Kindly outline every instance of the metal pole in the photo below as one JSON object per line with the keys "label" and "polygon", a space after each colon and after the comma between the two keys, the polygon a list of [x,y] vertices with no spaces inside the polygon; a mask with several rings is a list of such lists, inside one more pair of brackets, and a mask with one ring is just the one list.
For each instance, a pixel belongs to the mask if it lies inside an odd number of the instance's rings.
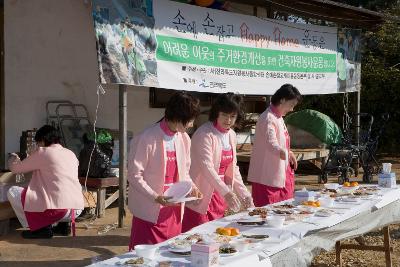
{"label": "metal pole", "polygon": [[126,214],[125,212],[126,204],[126,199],[127,177],[127,116],[127,85],[119,85],[119,200],[118,227],[121,228],[123,227],[123,220]]}
{"label": "metal pole", "polygon": [[356,119],[356,126],[357,124],[356,131],[356,140],[357,146],[359,146],[359,142],[360,126],[360,114],[359,116],[360,110],[361,92],[361,86],[360,86],[357,92],[356,108],[356,112],[358,115]]}

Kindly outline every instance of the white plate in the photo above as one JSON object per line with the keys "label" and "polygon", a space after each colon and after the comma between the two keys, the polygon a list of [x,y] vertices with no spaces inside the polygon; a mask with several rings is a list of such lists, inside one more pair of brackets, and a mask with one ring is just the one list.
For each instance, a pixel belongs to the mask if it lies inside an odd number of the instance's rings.
{"label": "white plate", "polygon": [[193,201],[198,200],[198,198],[194,197],[187,197],[179,199],[178,199],[170,203],[181,203]]}
{"label": "white plate", "polygon": [[235,251],[237,252],[227,254],[223,253],[218,254],[222,257],[228,257],[233,256],[238,254],[238,251]]}
{"label": "white plate", "polygon": [[185,248],[178,248],[168,247],[168,251],[174,253],[184,253],[191,252],[191,247]]}
{"label": "white plate", "polygon": [[[192,242],[191,242],[187,240],[172,240],[168,242],[169,248],[170,248],[177,251],[184,252],[185,252],[191,249]],[[180,242],[182,243],[179,243]]]}
{"label": "white plate", "polygon": [[183,181],[172,184],[164,193],[164,196],[171,197],[172,197],[171,202],[175,202],[179,200],[180,199],[182,199],[188,195],[192,189],[192,182],[190,181]]}
{"label": "white plate", "polygon": [[134,259],[139,258],[141,257],[133,257],[135,258],[121,260],[117,262],[116,261],[116,265],[132,266],[135,267],[144,266],[148,265],[151,261],[150,259],[144,258],[142,259],[144,259],[144,263],[142,264],[124,264],[128,261]]}

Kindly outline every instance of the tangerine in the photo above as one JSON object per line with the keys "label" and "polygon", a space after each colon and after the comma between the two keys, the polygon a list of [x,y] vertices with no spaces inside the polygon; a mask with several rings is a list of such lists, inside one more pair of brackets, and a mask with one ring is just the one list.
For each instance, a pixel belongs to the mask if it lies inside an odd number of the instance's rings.
{"label": "tangerine", "polygon": [[351,186],[353,187],[358,186],[358,182],[351,182]]}
{"label": "tangerine", "polygon": [[240,231],[239,233],[239,229],[235,228],[230,228],[230,236],[235,236],[239,235]]}
{"label": "tangerine", "polygon": [[342,185],[345,187],[349,187],[352,185],[348,182],[346,182]]}

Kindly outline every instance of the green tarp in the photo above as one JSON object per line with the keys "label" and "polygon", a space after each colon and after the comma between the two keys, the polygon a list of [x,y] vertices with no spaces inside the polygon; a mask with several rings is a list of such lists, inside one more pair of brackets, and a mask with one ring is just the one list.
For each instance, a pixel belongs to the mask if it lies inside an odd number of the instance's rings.
{"label": "green tarp", "polygon": [[320,112],[313,110],[309,109],[305,109],[288,115],[285,119],[285,123],[291,125],[308,132],[312,134],[324,143],[329,145],[333,143],[338,143],[341,141],[342,135],[341,129],[339,127],[331,118],[324,114]]}

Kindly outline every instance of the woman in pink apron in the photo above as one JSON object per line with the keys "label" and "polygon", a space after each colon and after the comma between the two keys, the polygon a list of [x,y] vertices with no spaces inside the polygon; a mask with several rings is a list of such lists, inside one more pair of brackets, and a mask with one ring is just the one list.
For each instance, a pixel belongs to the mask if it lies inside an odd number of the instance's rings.
{"label": "woman in pink apron", "polygon": [[229,93],[219,95],[215,101],[210,112],[209,121],[200,127],[194,134],[192,138],[192,146],[191,155],[192,163],[190,173],[193,180],[199,189],[203,194],[203,198],[199,201],[186,204],[182,227],[182,231],[185,232],[198,225],[223,217],[225,211],[228,207],[238,212],[243,202],[245,208],[253,206],[253,202],[251,196],[243,182],[237,165],[236,154],[236,134],[231,128],[242,119],[242,115],[241,104],[242,100],[240,96]]}
{"label": "woman in pink apron", "polygon": [[[10,170],[14,173],[21,173],[32,172],[32,177],[27,188],[16,186],[11,187],[8,192],[8,198],[22,226],[31,230],[21,232],[24,238],[51,238],[53,233],[65,235],[69,234],[70,228],[69,221],[72,221],[73,230],[74,232],[74,218],[84,209],[84,204],[81,186],[78,177],[78,160],[73,152],[65,148],[60,145],[60,138],[56,129],[50,125],[45,125],[38,130],[35,136],[35,140],[39,146],[38,150],[33,153],[21,162],[19,158],[15,153],[11,159],[10,157],[9,166]],[[57,226],[53,229],[52,224],[59,222]]]}
{"label": "woman in pink apron", "polygon": [[271,99],[271,105],[260,116],[256,126],[255,139],[252,150],[248,176],[248,180],[252,182],[252,194],[255,206],[263,206],[292,198],[294,190],[294,172],[297,168],[297,161],[295,156],[290,149],[290,138],[286,127],[283,118],[288,112],[291,112],[301,99],[301,95],[296,87],[289,84],[285,84],[275,92]]}
{"label": "woman in pink apron", "polygon": [[[189,175],[190,163],[190,148],[191,142],[186,130],[193,126],[193,121],[199,113],[199,100],[185,93],[179,92],[172,96],[167,105],[164,118],[159,122],[151,126],[138,135],[132,140],[128,163],[128,171],[129,191],[128,206],[133,215],[129,251],[139,244],[155,244],[171,238],[181,233],[181,226],[184,204],[172,204],[168,202],[169,198],[162,195],[167,188],[177,181],[191,180]],[[201,198],[201,194],[194,184],[190,195]]]}

